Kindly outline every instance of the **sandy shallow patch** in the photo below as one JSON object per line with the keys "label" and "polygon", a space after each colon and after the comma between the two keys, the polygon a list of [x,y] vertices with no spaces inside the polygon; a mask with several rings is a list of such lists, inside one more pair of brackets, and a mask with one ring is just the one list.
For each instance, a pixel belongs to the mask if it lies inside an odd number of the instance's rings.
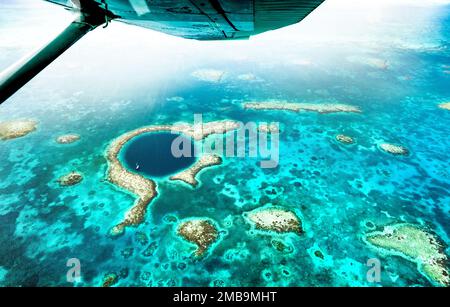
{"label": "sandy shallow patch", "polygon": [[399,145],[388,143],[383,143],[379,145],[380,149],[387,153],[394,155],[400,155],[405,156],[409,154],[409,150],[405,147],[401,145]]}
{"label": "sandy shallow patch", "polygon": [[68,134],[66,135],[62,135],[56,138],[56,142],[60,144],[70,144],[75,142],[79,140],[80,140],[80,136],[76,134]]}
{"label": "sandy shallow patch", "polygon": [[0,122],[0,140],[7,140],[22,137],[36,130],[37,128],[37,121],[29,119],[22,120],[15,120]]}
{"label": "sandy shallow patch", "polygon": [[79,183],[83,180],[83,175],[80,173],[74,171],[62,176],[57,180],[60,185],[63,186],[71,186],[75,185]]}
{"label": "sandy shallow patch", "polygon": [[206,219],[194,219],[184,222],[179,225],[177,230],[177,234],[189,242],[193,243],[197,246],[197,250],[195,252],[195,256],[200,257],[204,255],[212,244],[217,241],[218,235],[218,231],[214,225],[210,221]]}
{"label": "sandy shallow patch", "polygon": [[265,102],[247,102],[243,104],[243,109],[260,110],[276,110],[297,112],[306,111],[316,112],[324,114],[327,113],[361,113],[361,111],[358,107],[346,104],[334,103],[324,103],[320,104],[306,103],[298,103],[279,101],[267,101]]}
{"label": "sandy shallow patch", "polygon": [[438,105],[439,107],[439,108],[447,110],[450,110],[450,102],[446,102],[448,103],[443,103]]}
{"label": "sandy shallow patch", "polygon": [[339,134],[335,136],[335,139],[339,142],[345,144],[352,144],[354,143],[354,139],[351,137],[347,135],[341,134]]}
{"label": "sandy shallow patch", "polygon": [[194,71],[191,75],[199,80],[207,82],[215,83],[219,83],[223,78],[225,74],[225,72],[220,70],[212,69],[199,69],[201,70]]}
{"label": "sandy shallow patch", "polygon": [[303,231],[301,221],[295,213],[291,211],[285,209],[279,208],[265,208],[263,209],[257,209],[247,213],[246,216],[249,222],[255,225],[256,228],[261,230],[278,232],[279,233],[285,233],[292,232],[300,235]]}
{"label": "sandy shallow patch", "polygon": [[201,170],[211,166],[220,165],[222,162],[222,157],[215,155],[204,155],[191,166],[187,169],[177,174],[170,177],[170,180],[179,180],[184,182],[194,187],[198,186],[198,181],[196,178],[197,175]]}
{"label": "sandy shallow patch", "polygon": [[426,276],[434,282],[444,286],[450,286],[450,281],[448,265],[449,261],[444,251],[444,246],[435,235],[418,226],[409,224],[399,224],[391,226],[387,226],[380,232],[373,232],[366,235],[366,241],[370,244],[381,249],[384,253],[400,256],[416,263],[420,271]]}

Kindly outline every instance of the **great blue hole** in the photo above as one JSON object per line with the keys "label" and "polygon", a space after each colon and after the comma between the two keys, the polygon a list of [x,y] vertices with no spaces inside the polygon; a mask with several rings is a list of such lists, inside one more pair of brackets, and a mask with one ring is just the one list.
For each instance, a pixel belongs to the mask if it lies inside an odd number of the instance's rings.
{"label": "great blue hole", "polygon": [[[124,147],[121,152],[120,158],[125,167],[132,172],[141,174],[147,177],[163,177],[177,173],[189,167],[195,162],[194,151],[194,144],[191,138],[180,134],[175,134],[167,132],[160,132],[156,133],[145,133],[130,140]],[[172,151],[172,144],[176,138],[183,138],[183,142],[177,148],[183,151],[183,146],[191,146],[190,151],[190,157],[182,156],[177,158]]]}

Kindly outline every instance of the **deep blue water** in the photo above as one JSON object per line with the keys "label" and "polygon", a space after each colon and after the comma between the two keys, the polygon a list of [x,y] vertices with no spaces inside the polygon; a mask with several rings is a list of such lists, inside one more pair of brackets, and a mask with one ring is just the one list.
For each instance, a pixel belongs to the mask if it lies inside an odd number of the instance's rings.
{"label": "deep blue water", "polygon": [[[125,163],[126,167],[132,171],[140,173],[151,178],[155,177],[161,177],[176,173],[190,166],[195,162],[194,151],[194,144],[190,138],[178,134],[166,133],[146,133],[134,138],[127,143],[122,150],[120,157],[121,161]],[[172,144],[177,141],[188,146],[187,151],[190,155],[182,155],[178,157],[172,153]],[[183,145],[181,145],[180,150],[184,150]]]}

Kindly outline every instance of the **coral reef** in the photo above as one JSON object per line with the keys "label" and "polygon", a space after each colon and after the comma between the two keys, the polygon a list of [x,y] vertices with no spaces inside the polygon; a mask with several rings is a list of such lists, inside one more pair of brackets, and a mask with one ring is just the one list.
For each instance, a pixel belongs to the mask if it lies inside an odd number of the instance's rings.
{"label": "coral reef", "polygon": [[0,122],[0,140],[7,140],[22,137],[36,130],[37,126],[37,121],[29,119],[22,120],[15,120]]}
{"label": "coral reef", "polygon": [[110,274],[105,275],[102,282],[102,287],[110,287],[116,284],[117,283],[119,278],[117,274],[113,273],[108,273]]}
{"label": "coral reef", "polygon": [[158,247],[158,243],[154,241],[153,241],[143,250],[141,254],[145,257],[149,257],[153,255],[157,249]]}
{"label": "coral reef", "polygon": [[134,252],[134,248],[130,247],[131,248],[126,248],[122,250],[121,249],[121,254],[123,258],[127,259],[131,257],[132,255],[133,257]]}
{"label": "coral reef", "polygon": [[79,183],[83,180],[83,177],[81,173],[74,171],[62,176],[57,180],[60,185],[63,186],[71,186],[75,185]]}
{"label": "coral reef", "polygon": [[260,123],[258,126],[258,130],[259,132],[268,133],[278,133],[280,132],[279,125],[276,123],[269,123],[271,124],[265,123]]}
{"label": "coral reef", "polygon": [[377,68],[383,70],[385,70],[389,68],[389,64],[387,60],[374,58],[371,58],[367,60],[367,65],[372,66],[370,67]]}
{"label": "coral reef", "polygon": [[258,79],[255,75],[251,73],[248,73],[246,74],[237,75],[239,76],[237,78],[242,81],[257,81]]}
{"label": "coral reef", "polygon": [[293,252],[293,248],[281,240],[277,240],[275,239],[271,241],[272,246],[279,252],[289,253]]}
{"label": "coral reef", "polygon": [[353,63],[366,65],[372,68],[382,70],[387,70],[389,67],[389,62],[385,59],[371,57],[359,56],[351,56],[347,58],[348,61]]}
{"label": "coral reef", "polygon": [[319,250],[315,250],[314,253],[314,255],[318,258],[322,259],[323,261],[324,257],[323,253]]}
{"label": "coral reef", "polygon": [[141,245],[147,245],[149,240],[147,236],[144,232],[139,231],[135,233],[135,237],[137,242]]}
{"label": "coral reef", "polygon": [[[118,235],[123,233],[126,226],[135,226],[141,223],[144,219],[148,206],[157,195],[156,186],[155,182],[140,175],[129,171],[123,166],[118,157],[121,150],[125,144],[138,135],[145,133],[167,131],[181,133],[191,137],[196,140],[201,140],[206,137],[213,134],[222,134],[232,130],[237,130],[240,126],[238,122],[224,120],[226,121],[217,121],[205,123],[199,126],[186,124],[164,125],[146,126],[126,133],[113,140],[107,149],[106,154],[106,158],[108,162],[107,179],[113,184],[137,196],[137,198],[133,206],[125,215],[124,220],[110,230],[111,235]],[[202,167],[193,170],[194,179],[192,181],[186,176],[182,178],[188,178],[189,184],[196,183],[195,176],[207,163],[213,163],[218,164],[217,158],[205,158],[201,165]]]}
{"label": "coral reef", "polygon": [[366,241],[374,246],[380,248],[388,254],[397,255],[414,262],[418,265],[420,271],[430,279],[435,282],[443,286],[449,286],[450,282],[449,271],[448,267],[449,261],[444,251],[443,245],[435,235],[415,225],[407,224],[398,224],[390,226],[386,226],[382,232],[378,231],[366,234]]}
{"label": "coral reef", "polygon": [[132,208],[126,213],[123,221],[111,229],[111,234],[116,235],[121,234],[127,226],[136,225],[140,224],[143,220],[149,203],[157,196],[156,185],[153,181],[136,174],[129,172],[121,163],[118,158],[118,154],[127,141],[137,135],[133,133],[127,133],[112,142],[107,151],[107,157],[108,164],[107,179],[112,183],[136,195],[137,198]]}
{"label": "coral reef", "polygon": [[438,105],[439,107],[439,108],[447,110],[450,110],[450,102],[446,102],[448,103],[442,103]]}
{"label": "coral reef", "polygon": [[405,156],[409,154],[409,150],[405,147],[404,146],[387,143],[381,143],[379,147],[384,151],[391,154],[396,155],[403,155]]}
{"label": "coral reef", "polygon": [[263,209],[257,209],[246,214],[247,219],[256,226],[257,229],[268,231],[274,231],[280,233],[285,233],[292,232],[300,235],[303,231],[301,221],[296,214],[291,211],[285,209],[279,208],[265,208]]}
{"label": "coral reef", "polygon": [[177,174],[170,177],[170,180],[180,180],[194,187],[198,186],[198,182],[195,176],[203,169],[212,166],[216,165],[220,165],[222,162],[222,158],[216,155],[204,155],[194,164],[189,168]]}
{"label": "coral reef", "polygon": [[210,82],[215,83],[219,83],[222,79],[225,73],[224,71],[212,69],[199,69],[201,70],[194,71],[191,75],[196,78],[202,81]]}
{"label": "coral reef", "polygon": [[322,103],[324,104],[302,103],[294,103],[282,101],[266,101],[262,102],[248,102],[243,104],[244,109],[261,110],[284,110],[296,112],[305,111],[311,111],[321,113],[335,113],[340,112],[361,113],[361,110],[357,107],[350,105],[344,104]]}
{"label": "coral reef", "polygon": [[339,134],[335,136],[335,139],[341,143],[346,144],[352,144],[354,143],[354,139],[351,137],[347,135],[341,134]]}
{"label": "coral reef", "polygon": [[195,252],[195,256],[199,257],[203,256],[210,246],[217,240],[218,236],[218,232],[216,228],[209,220],[205,219],[194,219],[183,222],[178,226],[177,233],[186,240],[197,245],[197,249]]}
{"label": "coral reef", "polygon": [[63,135],[56,138],[56,142],[60,144],[70,144],[75,142],[79,140],[80,138],[80,136],[76,134],[66,134],[68,135]]}
{"label": "coral reef", "polygon": [[174,97],[170,97],[166,99],[166,101],[171,102],[176,102],[180,103],[184,101],[184,98],[180,96],[172,96]]}

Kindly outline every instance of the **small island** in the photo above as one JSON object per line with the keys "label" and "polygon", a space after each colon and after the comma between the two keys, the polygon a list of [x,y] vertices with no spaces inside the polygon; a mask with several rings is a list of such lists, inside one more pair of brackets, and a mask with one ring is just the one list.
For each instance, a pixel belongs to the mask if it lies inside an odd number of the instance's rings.
{"label": "small island", "polygon": [[323,114],[328,113],[338,113],[342,112],[351,113],[360,113],[362,112],[358,107],[350,105],[337,103],[324,103],[320,104],[308,103],[297,103],[281,101],[264,101],[262,102],[247,102],[243,104],[243,109],[260,110],[277,110],[297,112],[304,111],[309,111],[321,113]]}
{"label": "small island", "polygon": [[204,219],[193,219],[181,223],[178,227],[177,234],[189,242],[193,243],[198,247],[194,254],[197,257],[202,257],[206,253],[209,248],[218,238],[218,231],[211,221]]}
{"label": "small island", "polygon": [[37,126],[37,121],[29,119],[22,120],[15,120],[0,122],[0,140],[6,140],[13,139],[25,136],[32,132],[36,130]]}
{"label": "small island", "polygon": [[79,183],[83,180],[83,177],[81,173],[74,171],[62,176],[57,180],[61,187],[62,186],[71,186],[75,185]]}
{"label": "small island", "polygon": [[[121,162],[118,157],[120,152],[124,145],[134,138],[144,133],[161,132],[174,132],[183,134],[193,138],[195,140],[201,140],[212,134],[223,134],[229,131],[235,130],[240,128],[239,122],[224,120],[204,123],[200,126],[185,123],[170,125],[158,125],[142,127],[128,132],[120,136],[111,142],[106,151],[106,158],[108,163],[107,180],[113,184],[137,196],[137,198],[132,208],[126,214],[122,222],[115,226],[110,231],[111,235],[118,235],[123,233],[124,229],[128,226],[136,226],[143,222],[148,206],[157,195],[156,184],[153,180],[146,178],[140,174],[129,171]],[[175,176],[174,180],[182,180],[194,185],[198,183],[194,176],[203,168],[212,165],[220,164],[216,158],[208,157],[210,158],[200,158],[200,163],[195,164],[183,174],[184,171]]]}
{"label": "small island", "polygon": [[383,143],[379,145],[380,149],[387,153],[394,155],[400,155],[405,156],[409,154],[409,150],[405,147],[401,145],[392,144],[388,143]]}
{"label": "small island", "polygon": [[272,208],[268,207],[270,208],[256,209],[244,215],[250,223],[254,224],[257,229],[267,231],[273,231],[279,233],[289,233],[302,234],[303,230],[301,221],[295,213],[291,211],[281,208]]}
{"label": "small island", "polygon": [[383,231],[378,231],[370,233],[366,235],[366,241],[370,244],[378,248],[383,252],[390,255],[397,255],[414,262],[418,265],[419,270],[426,276],[434,282],[442,286],[450,286],[450,279],[448,265],[449,261],[445,253],[443,245],[435,235],[416,225],[402,223],[384,227]]}
{"label": "small island", "polygon": [[79,140],[80,138],[80,136],[76,134],[68,134],[66,135],[62,135],[56,138],[56,142],[60,144],[70,144],[75,142]]}
{"label": "small island", "polygon": [[196,163],[189,168],[177,174],[170,177],[170,180],[179,180],[191,185],[191,186],[195,187],[198,185],[198,181],[196,178],[196,176],[202,169],[216,165],[220,165],[222,162],[222,157],[215,155],[205,155],[200,158]]}

